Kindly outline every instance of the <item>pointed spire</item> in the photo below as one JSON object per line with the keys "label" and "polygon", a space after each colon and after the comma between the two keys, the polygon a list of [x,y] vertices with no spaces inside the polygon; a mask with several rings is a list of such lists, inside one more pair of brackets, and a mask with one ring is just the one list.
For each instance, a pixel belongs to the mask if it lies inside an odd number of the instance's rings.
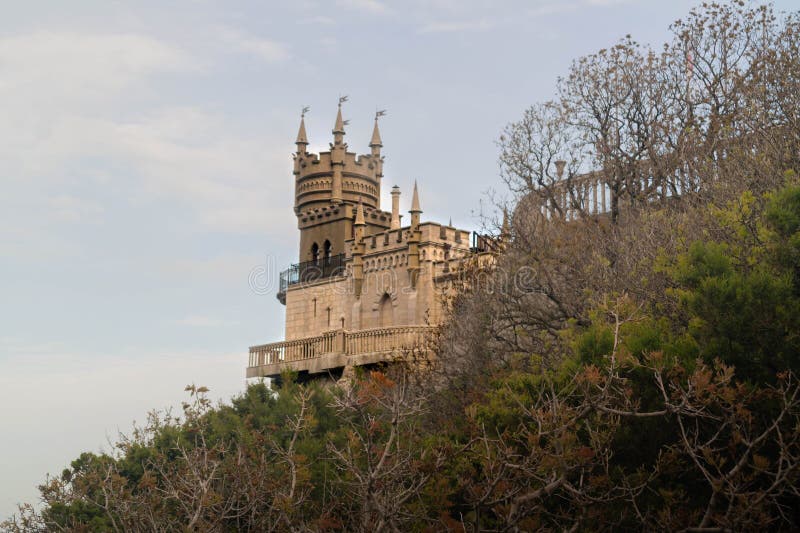
{"label": "pointed spire", "polygon": [[357,226],[366,226],[361,198],[359,198],[359,202],[356,213],[355,224]]}
{"label": "pointed spire", "polygon": [[450,217],[449,220],[448,226],[451,227],[453,227],[452,221],[452,217]]}
{"label": "pointed spire", "polygon": [[411,215],[411,226],[416,232],[420,223],[420,215],[422,211],[420,207],[418,189],[416,181],[415,182],[413,192],[411,209],[409,211]]}
{"label": "pointed spire", "polygon": [[309,145],[308,141],[304,122],[304,118],[302,115],[300,125],[295,144],[300,145]]}
{"label": "pointed spire", "polygon": [[410,211],[412,213],[421,213],[419,198],[418,189],[416,180],[415,180],[412,199],[412,203]]}
{"label": "pointed spire", "polygon": [[378,123],[378,115],[376,114],[373,131],[371,139],[369,146],[372,147],[382,147],[382,141],[380,135]]}
{"label": "pointed spire", "polygon": [[344,126],[342,117],[341,102],[338,107],[337,117],[334,128],[332,132],[333,134],[339,133],[344,134]]}
{"label": "pointed spire", "polygon": [[339,98],[337,115],[335,125],[332,133],[337,134],[345,134],[344,128],[345,122],[342,117],[342,103],[348,100],[348,96],[343,96]]}

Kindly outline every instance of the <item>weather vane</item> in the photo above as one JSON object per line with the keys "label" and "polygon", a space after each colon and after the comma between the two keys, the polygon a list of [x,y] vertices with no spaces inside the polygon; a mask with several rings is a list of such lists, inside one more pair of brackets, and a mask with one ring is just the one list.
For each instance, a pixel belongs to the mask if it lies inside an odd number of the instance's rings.
{"label": "weather vane", "polygon": [[302,109],[301,114],[301,118],[304,118],[305,114],[310,110],[310,106],[303,106]]}
{"label": "weather vane", "polygon": [[376,111],[375,117],[376,121],[379,117],[385,116],[387,112],[387,110],[383,109],[385,110],[380,110]]}
{"label": "weather vane", "polygon": [[339,105],[341,106],[342,103],[347,102],[349,97],[346,95],[344,96],[340,96],[339,99]]}
{"label": "weather vane", "polygon": [[343,120],[343,125],[345,126],[349,125],[350,119],[345,119],[347,120]]}

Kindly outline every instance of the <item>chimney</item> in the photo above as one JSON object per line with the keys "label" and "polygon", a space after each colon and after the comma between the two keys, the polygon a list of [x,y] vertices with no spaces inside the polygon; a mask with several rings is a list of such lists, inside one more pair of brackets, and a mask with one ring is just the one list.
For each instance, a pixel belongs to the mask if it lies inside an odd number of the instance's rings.
{"label": "chimney", "polygon": [[392,205],[391,217],[390,230],[399,229],[400,227],[399,203],[400,199],[400,188],[396,185],[391,189]]}
{"label": "chimney", "polygon": [[562,179],[566,162],[567,161],[561,160],[556,160],[555,163],[557,176],[559,180]]}

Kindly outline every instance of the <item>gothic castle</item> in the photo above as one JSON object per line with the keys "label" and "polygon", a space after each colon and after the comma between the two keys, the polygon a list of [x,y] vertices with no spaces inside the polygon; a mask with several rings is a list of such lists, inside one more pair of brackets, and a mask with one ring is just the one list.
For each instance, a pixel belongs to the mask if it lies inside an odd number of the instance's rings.
{"label": "gothic castle", "polygon": [[401,190],[395,185],[391,191],[391,211],[384,211],[380,204],[384,160],[377,113],[368,153],[362,156],[348,150],[340,101],[329,151],[314,154],[307,151],[308,141],[302,116],[294,155],[295,209],[300,233],[299,262],[280,274],[278,298],[286,307],[285,341],[251,347],[246,377],[279,377],[284,370],[296,371],[300,379],[319,377],[340,377],[344,369],[386,361],[422,344],[427,331],[442,320],[442,294],[463,260],[485,251],[486,239],[450,225],[423,221],[419,195],[415,182],[409,212],[411,221],[405,226],[400,220]]}

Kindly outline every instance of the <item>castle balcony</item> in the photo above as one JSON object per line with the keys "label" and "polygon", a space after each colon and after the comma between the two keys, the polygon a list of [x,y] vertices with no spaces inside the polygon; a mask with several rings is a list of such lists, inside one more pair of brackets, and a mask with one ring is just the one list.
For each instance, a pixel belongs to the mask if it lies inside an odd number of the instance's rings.
{"label": "castle balcony", "polygon": [[277,293],[277,297],[280,302],[285,305],[286,301],[286,293],[289,287],[296,284],[305,283],[310,283],[324,279],[337,276],[344,276],[346,271],[345,260],[345,254],[339,254],[333,256],[320,258],[314,261],[307,261],[291,265],[288,269],[280,273],[279,280],[279,288]]}
{"label": "castle balcony", "polygon": [[359,366],[393,360],[412,350],[427,350],[429,336],[435,327],[429,326],[393,326],[352,331],[340,330],[330,331],[318,336],[255,346],[249,348],[249,360],[246,377],[265,377],[278,378],[284,370],[310,374],[317,374],[341,369],[347,366]]}

